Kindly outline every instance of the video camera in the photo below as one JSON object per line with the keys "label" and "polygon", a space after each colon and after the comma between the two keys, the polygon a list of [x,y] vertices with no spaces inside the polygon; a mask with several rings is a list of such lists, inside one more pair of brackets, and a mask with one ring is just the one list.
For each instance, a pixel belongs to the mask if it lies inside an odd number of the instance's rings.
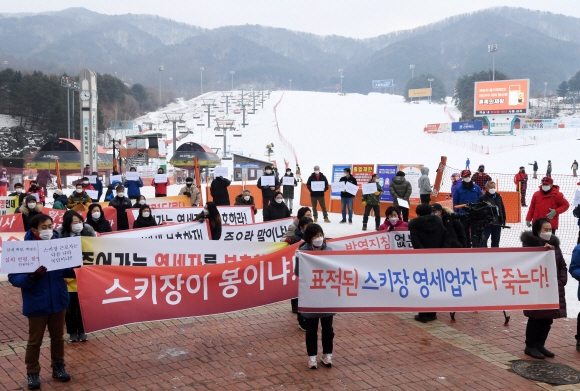
{"label": "video camera", "polygon": [[464,219],[468,220],[474,225],[486,225],[491,224],[499,218],[500,214],[497,206],[494,205],[487,201],[478,201],[477,203],[473,203],[469,202],[465,204],[455,206],[456,209],[462,208],[466,213],[464,214],[454,214],[453,218]]}

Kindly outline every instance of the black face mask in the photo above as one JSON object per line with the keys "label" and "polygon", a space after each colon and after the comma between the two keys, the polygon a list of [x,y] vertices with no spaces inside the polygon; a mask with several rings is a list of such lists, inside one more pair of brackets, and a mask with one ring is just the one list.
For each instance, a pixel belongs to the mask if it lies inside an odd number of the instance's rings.
{"label": "black face mask", "polygon": [[481,168],[477,171],[481,172],[484,172],[484,168]]}

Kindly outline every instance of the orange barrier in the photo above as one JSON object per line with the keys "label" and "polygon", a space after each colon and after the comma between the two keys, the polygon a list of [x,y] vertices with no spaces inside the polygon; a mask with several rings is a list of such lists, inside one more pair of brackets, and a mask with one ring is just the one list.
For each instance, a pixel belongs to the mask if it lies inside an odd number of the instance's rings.
{"label": "orange barrier", "polygon": [[[230,203],[230,205],[234,205],[235,201],[235,199],[238,195],[242,193],[243,187],[242,189],[242,185],[230,185],[228,188],[228,192]],[[206,198],[207,202],[213,202],[213,199],[210,193],[210,188],[208,185],[206,188],[206,195],[205,200]]]}

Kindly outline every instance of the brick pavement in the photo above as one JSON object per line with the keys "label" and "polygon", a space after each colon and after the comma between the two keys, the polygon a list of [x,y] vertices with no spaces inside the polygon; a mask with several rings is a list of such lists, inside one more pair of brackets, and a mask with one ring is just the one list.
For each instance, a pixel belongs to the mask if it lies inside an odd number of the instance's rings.
{"label": "brick pavement", "polygon": [[[410,314],[343,314],[335,317],[335,345],[332,368],[319,367],[316,371],[307,369],[304,336],[291,312],[289,303],[280,303],[254,309],[227,314],[124,326],[92,334],[86,343],[66,344],[67,368],[73,377],[71,383],[57,383],[50,376],[47,337],[41,351],[43,390],[233,390],[433,390],[442,389],[475,390],[557,390],[580,389],[576,386],[551,386],[530,381],[511,372],[509,365],[512,360],[524,358],[523,345],[526,318],[519,312],[513,314],[509,327],[504,327],[501,312],[457,313],[457,323],[451,323],[448,314],[439,314],[439,321],[426,324],[415,322]],[[6,283],[0,283],[0,390],[25,390],[24,348],[26,343],[26,320],[20,313],[20,292]],[[574,349],[575,319],[562,319],[555,322],[546,345],[558,355],[552,361],[565,363],[580,370],[580,354]]]}

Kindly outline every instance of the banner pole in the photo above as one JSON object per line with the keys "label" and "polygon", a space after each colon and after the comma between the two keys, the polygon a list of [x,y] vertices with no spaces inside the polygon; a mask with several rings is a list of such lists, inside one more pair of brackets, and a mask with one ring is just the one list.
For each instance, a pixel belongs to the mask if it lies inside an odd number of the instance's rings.
{"label": "banner pole", "polygon": [[203,195],[201,190],[201,186],[200,173],[199,161],[197,157],[194,157],[194,166],[196,181],[196,187],[197,187],[200,194],[200,205],[204,205],[203,199]]}

